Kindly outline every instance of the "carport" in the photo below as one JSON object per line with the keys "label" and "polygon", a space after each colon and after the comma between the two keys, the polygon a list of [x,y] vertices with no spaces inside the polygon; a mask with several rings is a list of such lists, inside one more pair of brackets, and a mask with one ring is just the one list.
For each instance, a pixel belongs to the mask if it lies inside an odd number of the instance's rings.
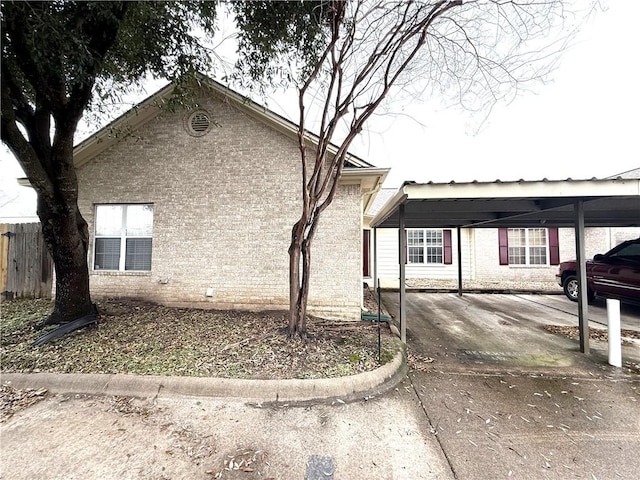
{"label": "carport", "polygon": [[458,294],[463,295],[462,274],[461,228],[500,228],[573,227],[575,232],[579,287],[578,312],[579,316],[580,348],[583,353],[589,353],[588,314],[586,283],[584,236],[584,227],[623,227],[640,226],[640,179],[617,179],[566,180],[554,181],[545,180],[537,181],[494,182],[446,183],[425,183],[406,182],[372,219],[374,254],[373,276],[377,288],[376,233],[377,228],[399,228],[399,313],[401,338],[406,344],[406,279],[405,270],[407,250],[405,229],[410,228],[450,228],[456,230],[458,239]]}

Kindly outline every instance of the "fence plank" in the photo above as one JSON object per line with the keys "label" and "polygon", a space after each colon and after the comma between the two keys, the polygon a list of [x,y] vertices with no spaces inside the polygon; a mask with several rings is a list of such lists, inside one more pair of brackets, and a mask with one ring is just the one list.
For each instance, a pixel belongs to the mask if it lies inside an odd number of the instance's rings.
{"label": "fence plank", "polygon": [[3,234],[9,231],[9,225],[5,224],[0,224],[0,293],[5,291],[7,284],[8,264],[8,260],[9,238]]}
{"label": "fence plank", "polygon": [[52,276],[53,266],[42,236],[40,224],[36,223],[28,224],[13,224],[5,225],[7,231],[13,232],[8,240],[8,246],[6,254],[2,253],[2,258],[6,258],[7,271],[5,288],[1,291],[6,291],[9,297],[51,297]]}

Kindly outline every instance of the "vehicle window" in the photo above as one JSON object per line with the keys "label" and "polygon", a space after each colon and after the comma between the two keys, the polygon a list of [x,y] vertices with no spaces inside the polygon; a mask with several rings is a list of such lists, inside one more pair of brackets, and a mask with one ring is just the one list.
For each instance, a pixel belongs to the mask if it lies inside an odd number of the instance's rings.
{"label": "vehicle window", "polygon": [[611,257],[620,257],[636,259],[640,259],[640,243],[634,243],[628,245],[612,254]]}

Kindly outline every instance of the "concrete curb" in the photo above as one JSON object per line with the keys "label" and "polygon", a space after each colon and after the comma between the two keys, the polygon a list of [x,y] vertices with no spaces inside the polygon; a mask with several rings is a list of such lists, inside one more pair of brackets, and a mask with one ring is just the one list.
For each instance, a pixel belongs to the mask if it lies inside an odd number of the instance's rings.
{"label": "concrete curb", "polygon": [[390,362],[375,370],[351,376],[322,379],[294,379],[272,380],[236,379],[205,377],[145,376],[118,374],[66,374],[44,373],[0,373],[0,382],[19,389],[30,388],[45,388],[53,394],[68,393],[94,395],[113,395],[139,397],[175,397],[179,396],[227,398],[249,402],[268,402],[309,403],[334,399],[349,401],[380,394],[398,384],[407,373],[406,352],[404,346]]}

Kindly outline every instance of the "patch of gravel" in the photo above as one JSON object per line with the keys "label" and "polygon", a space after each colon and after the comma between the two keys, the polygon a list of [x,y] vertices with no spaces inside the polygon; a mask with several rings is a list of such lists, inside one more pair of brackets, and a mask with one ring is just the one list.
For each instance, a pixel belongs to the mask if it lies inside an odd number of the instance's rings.
{"label": "patch of gravel", "polygon": [[309,318],[307,339],[290,339],[286,334],[287,312],[250,312],[173,308],[138,301],[114,299],[97,302],[100,313],[99,323],[39,347],[32,347],[32,342],[47,331],[36,331],[34,327],[46,317],[52,308],[50,300],[7,300],[0,305],[0,363],[2,372],[36,372],[203,376],[263,379],[340,377],[372,370],[389,361],[401,347],[385,323],[382,332],[381,362],[378,362],[377,324],[365,321],[336,321],[313,317]]}

